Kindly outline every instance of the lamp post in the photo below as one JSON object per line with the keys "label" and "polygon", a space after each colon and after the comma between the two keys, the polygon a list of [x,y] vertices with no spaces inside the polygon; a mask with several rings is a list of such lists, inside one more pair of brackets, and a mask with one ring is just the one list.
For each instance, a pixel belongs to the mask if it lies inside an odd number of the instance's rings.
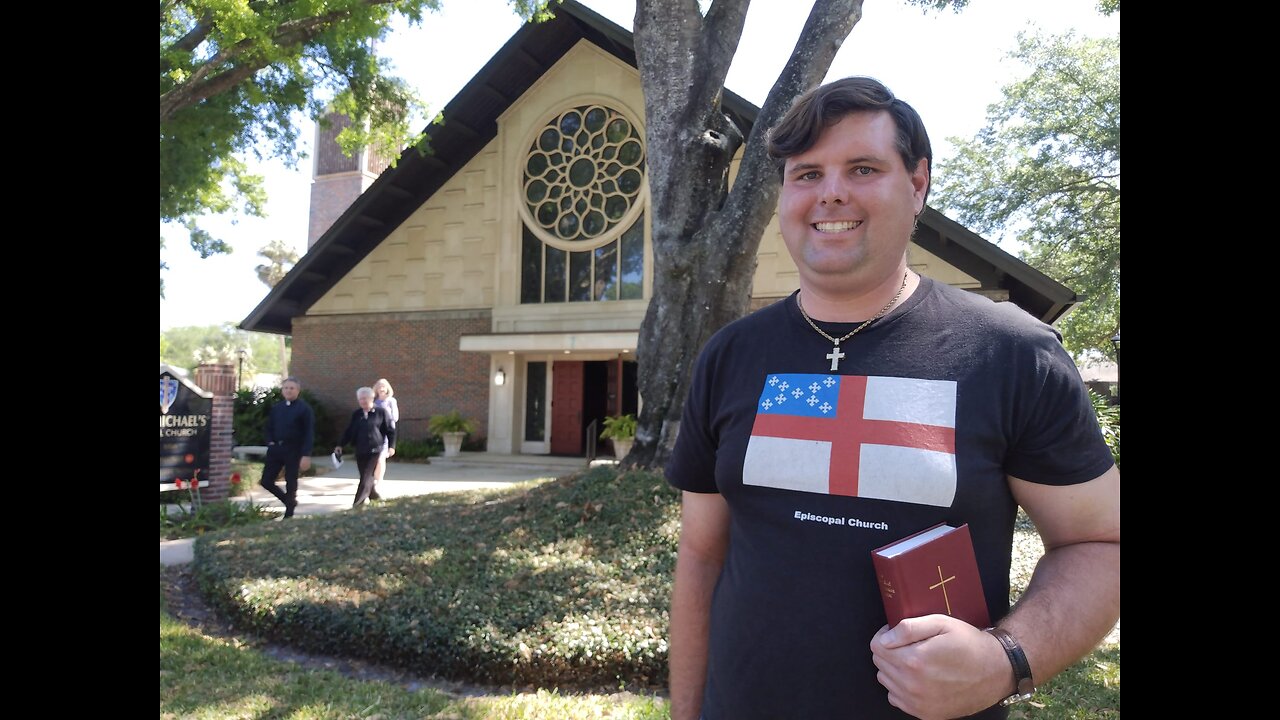
{"label": "lamp post", "polygon": [[238,376],[237,391],[243,387],[243,365],[247,350],[243,347],[236,350],[239,357],[239,365]]}
{"label": "lamp post", "polygon": [[1120,404],[1120,332],[1118,329],[1117,332],[1111,339],[1116,355],[1117,374],[1116,393],[1113,402],[1116,406]]}

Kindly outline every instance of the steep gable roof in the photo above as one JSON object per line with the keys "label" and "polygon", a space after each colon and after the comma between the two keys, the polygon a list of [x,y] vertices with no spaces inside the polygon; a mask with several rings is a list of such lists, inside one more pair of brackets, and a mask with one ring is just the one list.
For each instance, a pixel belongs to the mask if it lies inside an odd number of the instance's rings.
{"label": "steep gable roof", "polygon": [[[306,312],[497,135],[497,118],[583,38],[635,68],[636,64],[633,34],[574,0],[562,0],[552,20],[524,24],[443,109],[444,123],[427,126],[433,153],[425,156],[412,149],[402,153],[396,166],[383,172],[315,243],[286,276],[240,324],[244,330],[291,334],[293,318]],[[983,286],[1008,288],[1011,300],[1046,322],[1053,322],[1081,297],[932,209],[922,216],[917,243],[983,282]],[[760,109],[726,89],[721,106],[747,137]]]}

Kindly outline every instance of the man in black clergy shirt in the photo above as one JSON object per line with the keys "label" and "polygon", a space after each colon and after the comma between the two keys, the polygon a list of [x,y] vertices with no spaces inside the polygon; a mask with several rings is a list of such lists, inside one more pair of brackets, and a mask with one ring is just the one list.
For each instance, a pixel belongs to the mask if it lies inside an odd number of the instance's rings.
{"label": "man in black clergy shirt", "polygon": [[[296,497],[299,473],[310,468],[314,434],[315,414],[307,402],[299,397],[301,386],[296,378],[288,377],[281,386],[282,401],[272,406],[265,429],[267,455],[260,484],[280,500],[285,506],[284,518],[292,517],[297,504]],[[282,492],[275,482],[283,468],[285,476],[286,490]]]}

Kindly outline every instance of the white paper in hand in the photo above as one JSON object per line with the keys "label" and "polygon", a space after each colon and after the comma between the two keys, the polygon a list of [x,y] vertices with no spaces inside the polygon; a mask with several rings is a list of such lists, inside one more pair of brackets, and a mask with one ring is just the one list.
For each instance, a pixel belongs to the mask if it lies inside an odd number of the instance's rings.
{"label": "white paper in hand", "polygon": [[337,469],[341,467],[343,463],[342,456],[338,453],[331,453],[331,460],[333,468]]}

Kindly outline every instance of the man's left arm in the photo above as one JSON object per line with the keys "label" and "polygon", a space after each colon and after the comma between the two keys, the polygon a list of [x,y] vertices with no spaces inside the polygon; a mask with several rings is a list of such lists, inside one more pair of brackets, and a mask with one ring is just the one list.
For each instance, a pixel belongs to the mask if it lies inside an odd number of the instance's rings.
{"label": "man's left arm", "polygon": [[311,455],[313,450],[315,418],[314,413],[309,404],[304,404],[302,416],[303,432],[301,457],[299,465],[300,471],[307,471],[311,466]]}
{"label": "man's left arm", "polygon": [[1046,549],[1021,600],[999,624],[1021,643],[1037,683],[1050,679],[1091,651],[1113,627],[1120,614],[1120,474],[1114,465],[1107,473],[1088,483],[1064,486],[1039,485],[1010,477],[1011,492],[1037,527]]}
{"label": "man's left arm", "polygon": [[[1042,684],[1091,651],[1115,624],[1120,612],[1120,524],[1119,471],[1114,466],[1096,479],[1076,485],[1056,486],[1037,484],[1009,477],[1011,493],[1036,525],[1046,549],[1021,600],[999,624],[1017,640],[1027,657],[1035,684]],[[904,620],[893,628],[881,628],[870,645],[880,681],[889,692],[889,703],[921,718],[952,718],[979,711],[1012,694],[1015,688],[1012,665],[996,637],[942,614]]]}

